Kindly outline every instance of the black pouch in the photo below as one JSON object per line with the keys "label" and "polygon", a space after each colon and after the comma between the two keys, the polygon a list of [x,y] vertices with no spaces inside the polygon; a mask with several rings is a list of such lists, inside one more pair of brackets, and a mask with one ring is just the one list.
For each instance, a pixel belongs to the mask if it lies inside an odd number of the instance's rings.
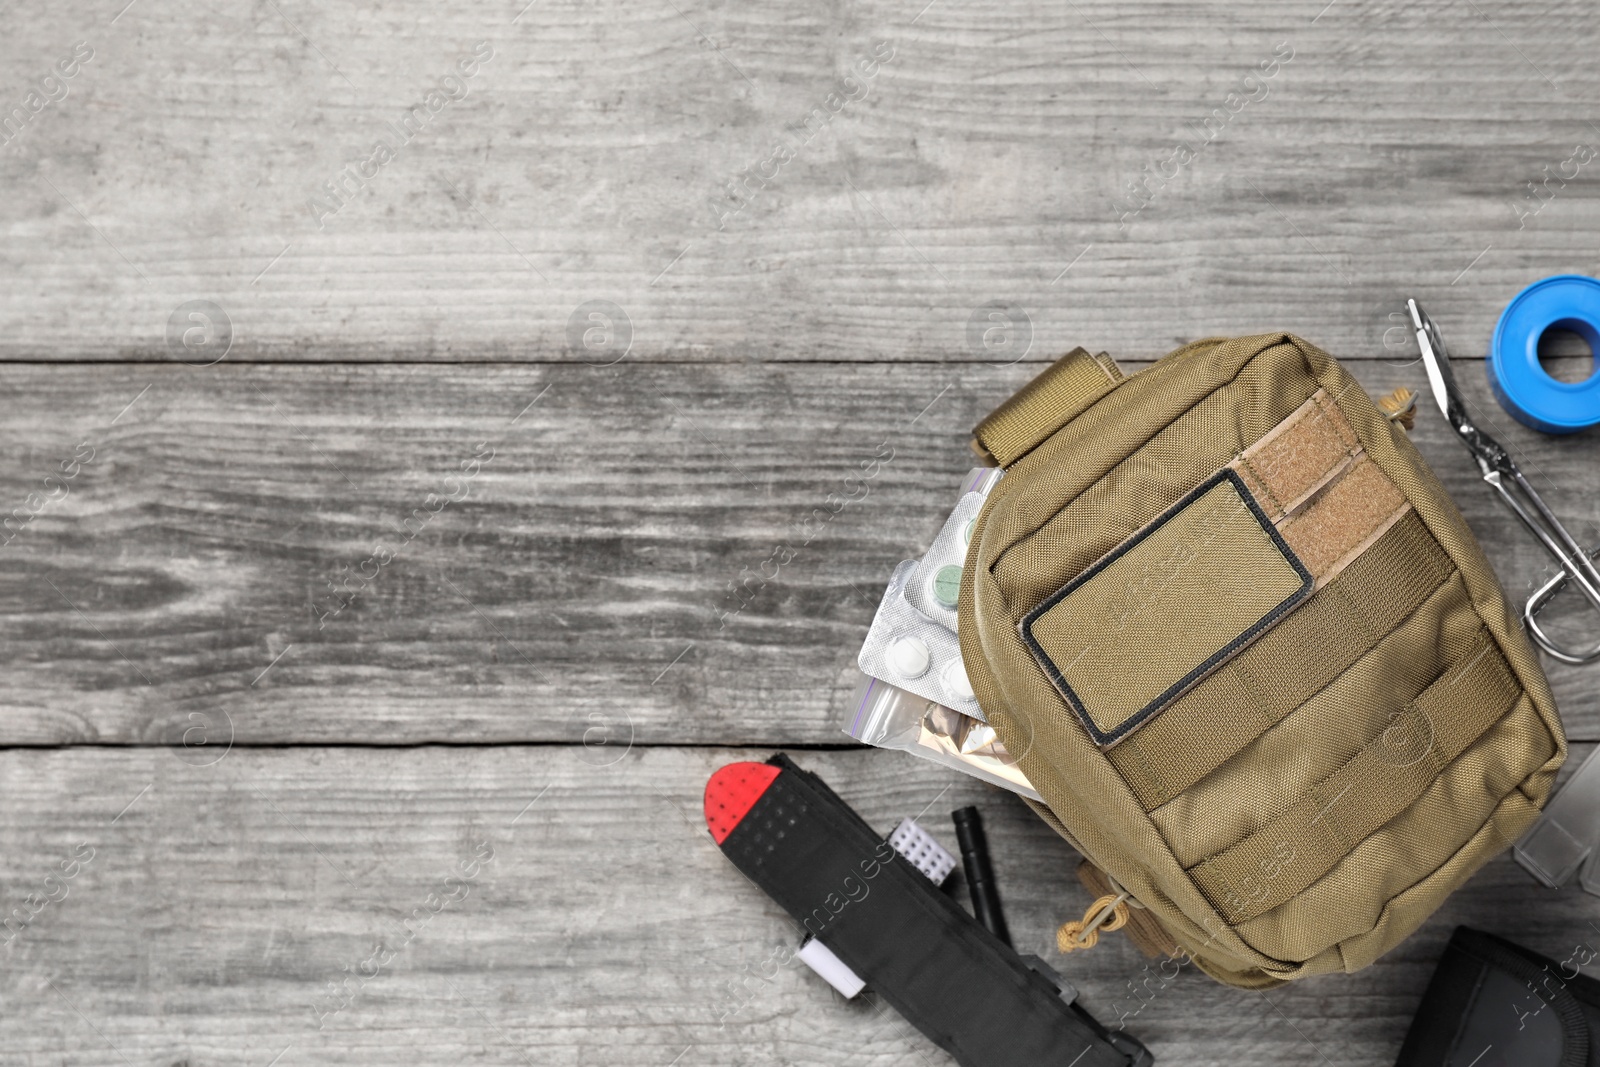
{"label": "black pouch", "polygon": [[1600,1067],[1600,1048],[1592,1036],[1600,1030],[1600,982],[1583,975],[1569,962],[1562,965],[1506,940],[1466,927],[1458,927],[1441,958],[1397,1060],[1396,1067]]}

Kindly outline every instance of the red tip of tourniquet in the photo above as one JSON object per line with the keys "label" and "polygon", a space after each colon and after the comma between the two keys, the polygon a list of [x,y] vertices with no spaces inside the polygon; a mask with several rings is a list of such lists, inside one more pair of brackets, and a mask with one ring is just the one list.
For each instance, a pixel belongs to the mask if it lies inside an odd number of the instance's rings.
{"label": "red tip of tourniquet", "polygon": [[727,765],[717,770],[708,781],[704,796],[704,807],[706,822],[715,842],[720,846],[762,795],[781,771],[779,767],[769,764],[750,762],[740,762]]}

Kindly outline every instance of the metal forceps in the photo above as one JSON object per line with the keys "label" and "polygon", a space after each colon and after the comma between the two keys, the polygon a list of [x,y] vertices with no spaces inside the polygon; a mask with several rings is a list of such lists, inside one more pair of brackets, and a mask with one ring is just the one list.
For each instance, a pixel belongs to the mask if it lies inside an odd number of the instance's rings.
{"label": "metal forceps", "polygon": [[1555,659],[1568,664],[1584,664],[1600,658],[1600,643],[1577,652],[1558,645],[1539,625],[1536,614],[1571,580],[1596,611],[1600,613],[1600,574],[1591,555],[1582,548],[1546,506],[1505,449],[1468,417],[1439,331],[1413,298],[1407,304],[1431,390],[1441,412],[1475,458],[1485,481],[1555,559],[1563,570],[1528,597],[1521,616],[1533,640]]}

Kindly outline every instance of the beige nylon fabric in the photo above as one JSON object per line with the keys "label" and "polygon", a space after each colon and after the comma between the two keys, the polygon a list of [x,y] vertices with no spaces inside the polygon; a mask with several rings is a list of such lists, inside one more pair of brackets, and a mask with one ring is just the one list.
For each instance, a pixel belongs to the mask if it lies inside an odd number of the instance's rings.
{"label": "beige nylon fabric", "polygon": [[1408,514],[1328,585],[1238,655],[1229,670],[1211,675],[1175,701],[1170,708],[1112,753],[1112,759],[1148,808],[1176,797],[1230,760],[1242,747],[1280,723],[1286,715],[1311,700],[1362,658],[1371,642],[1377,642],[1426,605],[1454,570],[1417,516]]}
{"label": "beige nylon fabric", "polygon": [[1100,398],[1123,379],[1122,371],[1104,352],[1096,356],[1079,347],[1058,359],[989,414],[974,430],[974,446],[1002,466],[1010,466],[1066,422]]}
{"label": "beige nylon fabric", "polygon": [[[1167,519],[1148,536],[1079,585],[1029,623],[1029,631],[1075,697],[1081,711],[1104,733],[1116,730],[1287,599],[1302,591],[1307,581],[1292,567],[1230,480],[1222,480]],[[1159,643],[1163,654],[1146,659],[1141,651]],[[1127,670],[1132,656],[1139,669]]]}
{"label": "beige nylon fabric", "polygon": [[[1304,975],[1364,967],[1415,929],[1449,893],[1532,823],[1567,749],[1553,700],[1532,648],[1512,619],[1497,581],[1461,516],[1411,444],[1331,357],[1290,334],[1191,343],[1075,411],[1043,414],[1043,429],[990,494],[976,525],[960,598],[960,637],[967,671],[981,705],[1075,847],[1132,893],[1209,974],[1231,985],[1259,989]],[[1020,619],[1282,424],[1321,390],[1403,505],[1396,518],[1354,548],[1333,579],[1111,749],[1097,746],[1021,638]],[[1154,663],[1170,675],[1173,644],[1153,630],[1122,661],[1100,668],[1133,683]],[[1208,892],[1195,872],[1223,867],[1232,893]],[[1225,597],[1240,579],[1234,573],[1184,595]],[[1353,505],[1328,530],[1375,520]],[[1028,441],[1028,425],[1012,424],[1011,440]]]}

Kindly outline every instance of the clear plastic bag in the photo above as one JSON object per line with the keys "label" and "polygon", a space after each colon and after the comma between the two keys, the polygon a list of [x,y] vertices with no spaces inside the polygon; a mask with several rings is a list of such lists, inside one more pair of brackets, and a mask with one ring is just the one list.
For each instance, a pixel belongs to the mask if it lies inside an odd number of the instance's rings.
{"label": "clear plastic bag", "polygon": [[849,707],[844,733],[874,747],[908,752],[1041,802],[1042,798],[1010,757],[990,726],[928,699],[864,674]]}

